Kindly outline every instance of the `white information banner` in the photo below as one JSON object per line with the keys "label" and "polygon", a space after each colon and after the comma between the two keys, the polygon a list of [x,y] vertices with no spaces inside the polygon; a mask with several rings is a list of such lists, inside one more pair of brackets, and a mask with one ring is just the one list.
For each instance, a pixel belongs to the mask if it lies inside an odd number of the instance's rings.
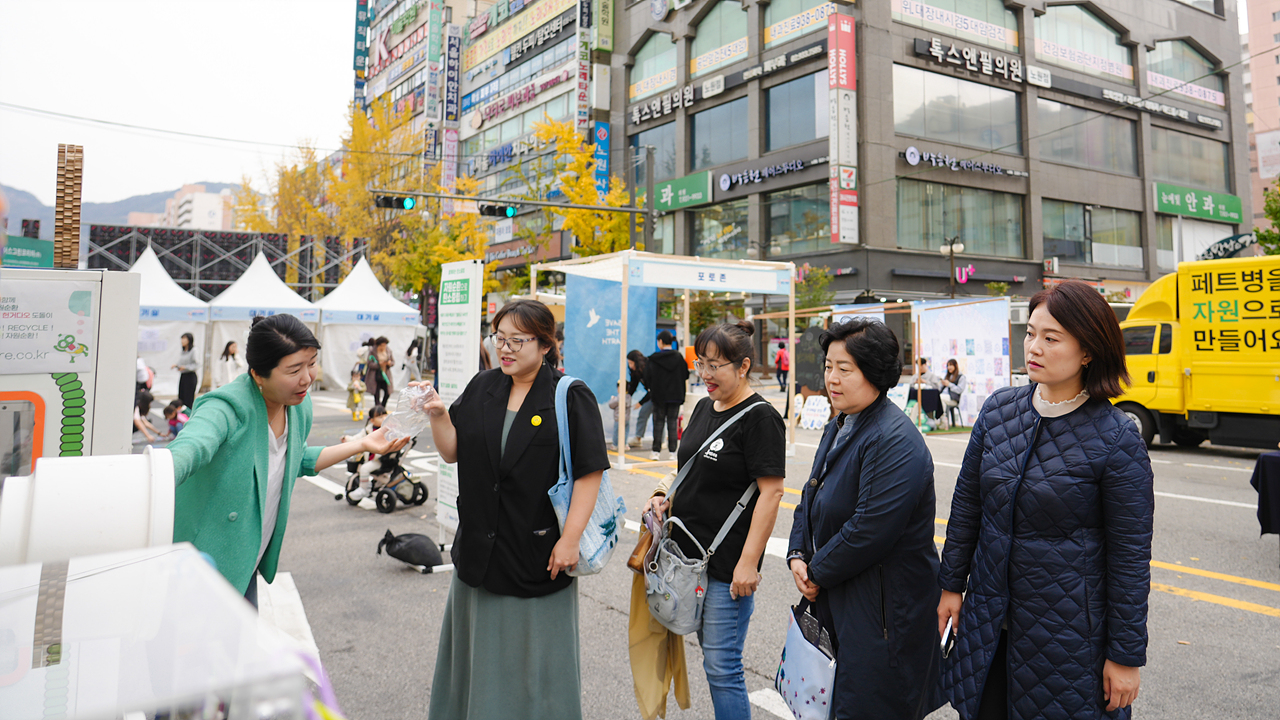
{"label": "white information banner", "polygon": [[[438,298],[438,347],[437,382],[438,390],[446,405],[451,405],[461,394],[474,375],[478,373],[481,342],[481,328],[483,265],[478,259],[442,264],[440,288]],[[457,527],[457,467],[440,462],[438,473],[437,520],[443,530],[455,531]]]}
{"label": "white information banner", "polygon": [[71,372],[89,374],[95,371],[98,317],[100,287],[98,283],[67,280],[22,280],[6,278],[0,288],[0,374],[46,374]]}
{"label": "white information banner", "polygon": [[656,261],[644,259],[631,259],[629,263],[630,271],[629,283],[633,286],[660,287],[723,292],[748,292],[785,295],[790,292],[790,276],[788,271],[765,268],[706,266],[684,263]]}

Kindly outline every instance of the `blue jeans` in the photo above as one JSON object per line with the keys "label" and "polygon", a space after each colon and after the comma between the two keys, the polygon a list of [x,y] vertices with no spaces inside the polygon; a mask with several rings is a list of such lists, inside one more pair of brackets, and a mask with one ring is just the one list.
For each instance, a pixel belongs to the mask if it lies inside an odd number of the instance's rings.
{"label": "blue jeans", "polygon": [[742,657],[745,640],[754,606],[754,595],[733,600],[730,596],[730,584],[709,578],[703,609],[703,624],[697,635],[704,657],[703,663],[717,720],[751,720],[750,703],[746,687]]}

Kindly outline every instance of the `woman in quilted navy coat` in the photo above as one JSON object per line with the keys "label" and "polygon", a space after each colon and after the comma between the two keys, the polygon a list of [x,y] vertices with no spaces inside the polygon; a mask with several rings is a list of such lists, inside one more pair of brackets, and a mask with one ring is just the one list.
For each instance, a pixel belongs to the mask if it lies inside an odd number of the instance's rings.
{"label": "woman in quilted navy coat", "polygon": [[1145,664],[1153,507],[1152,474],[1145,444],[1131,421],[1109,402],[1127,382],[1122,335],[1114,315],[1096,291],[1080,282],[1068,282],[1034,295],[1024,346],[1031,386],[1000,389],[987,400],[975,424],[956,485],[939,576],[943,594],[937,611],[940,635],[949,621],[956,630],[953,647],[943,662],[942,688],[963,720],[975,718],[1128,718],[1139,687],[1139,667]]}
{"label": "woman in quilted navy coat", "polygon": [[932,458],[920,433],[909,418],[886,398],[885,392],[898,383],[902,369],[897,338],[882,322],[856,317],[822,334],[826,387],[838,417],[827,426],[794,518],[789,542],[788,563],[799,591],[812,603],[817,618],[831,634],[837,661],[832,717],[841,720],[918,720],[942,704],[936,691],[941,651],[934,623],[938,558],[933,538],[936,513]]}

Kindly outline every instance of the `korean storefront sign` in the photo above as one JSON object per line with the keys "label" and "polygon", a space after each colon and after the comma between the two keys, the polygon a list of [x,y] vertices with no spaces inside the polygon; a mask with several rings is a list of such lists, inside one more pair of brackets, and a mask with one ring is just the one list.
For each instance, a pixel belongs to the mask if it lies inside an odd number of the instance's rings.
{"label": "korean storefront sign", "polygon": [[54,244],[52,240],[42,240],[20,236],[8,236],[8,240],[3,250],[3,255],[0,259],[0,265],[8,267],[53,268]]}
{"label": "korean storefront sign", "polygon": [[356,13],[353,70],[359,73],[366,70],[368,62],[368,53],[367,38],[369,26],[368,0],[356,0]]}
{"label": "korean storefront sign", "polygon": [[839,13],[828,16],[829,134],[829,185],[832,243],[858,243],[858,196],[856,183],[857,145],[856,112],[856,60],[855,27],[853,18]]}
{"label": "korean storefront sign", "polygon": [[1220,91],[1208,88],[1175,78],[1148,71],[1148,84],[1155,88],[1167,90],[1198,100],[1221,106],[1226,106],[1225,94]]}
{"label": "korean storefront sign", "polygon": [[535,30],[540,26],[569,9],[576,7],[578,0],[540,0],[530,5],[526,5],[521,13],[510,19],[504,24],[491,31],[482,30],[483,37],[478,37],[473,28],[472,36],[473,42],[465,51],[463,57],[463,71],[469,70]]}
{"label": "korean storefront sign", "polygon": [[390,31],[384,31],[372,44],[373,57],[370,62],[368,77],[375,76],[384,70],[393,62],[403,57],[420,43],[427,40],[431,25],[424,23],[390,50],[385,46],[390,35]]}
{"label": "korean storefront sign", "polygon": [[428,62],[436,64],[440,63],[442,50],[444,0],[429,0],[428,7],[428,24],[429,28],[427,41],[428,49]]}
{"label": "korean storefront sign", "polygon": [[[443,140],[442,151],[443,159],[441,171],[441,184],[446,194],[454,194],[457,176],[458,158],[458,144],[459,134],[457,128],[446,128],[443,133]],[[444,199],[441,202],[442,214],[447,216],[452,214],[454,210],[454,200]]]}
{"label": "korean storefront sign", "polygon": [[946,65],[991,77],[997,76],[1014,83],[1028,83],[1044,87],[1050,87],[1051,75],[1046,71],[1036,68],[1033,75],[1030,68],[1025,68],[1021,58],[993,52],[986,49],[934,37],[929,39],[915,38],[914,43],[914,50],[917,56],[931,58],[934,63]]}
{"label": "korean storefront sign", "polygon": [[1164,183],[1154,183],[1154,188],[1157,213],[1169,214],[1235,224],[1241,223],[1243,216],[1242,202],[1240,198],[1233,195],[1193,189]]}
{"label": "korean storefront sign", "polygon": [[655,187],[655,195],[654,208],[659,212],[665,212],[692,206],[706,204],[711,202],[711,185],[712,177],[709,171],[705,171],[669,181],[657,183]]}
{"label": "korean storefront sign", "polygon": [[[580,25],[577,31],[577,44],[576,61],[577,87],[574,95],[576,107],[576,130],[580,133],[586,133],[590,126],[590,83],[591,63],[590,32],[588,28],[582,27],[580,17]],[[584,5],[588,4],[590,0],[582,0]]]}
{"label": "korean storefront sign", "polygon": [[595,5],[595,20],[593,49],[611,52],[615,49],[613,40],[615,0],[592,0]]}
{"label": "korean storefront sign", "polygon": [[695,99],[695,86],[690,84],[646,101],[632,107],[630,113],[631,121],[633,125],[662,117],[682,107],[691,107]]}
{"label": "korean storefront sign", "polygon": [[941,25],[959,33],[966,33],[982,37],[1014,47],[1018,46],[1018,32],[1014,29],[1007,28],[951,11],[939,8],[914,0],[895,0],[893,7],[893,14],[911,18],[935,25]]}
{"label": "korean storefront sign", "polygon": [[1202,126],[1222,130],[1225,124],[1219,119],[1192,112],[1184,108],[1180,108],[1156,101],[1152,99],[1144,99],[1138,96],[1109,89],[1084,86],[1094,91],[1098,97],[1106,101],[1129,106],[1135,109]]}
{"label": "korean storefront sign", "polygon": [[743,37],[718,48],[709,51],[690,60],[690,74],[696,74],[721,65],[727,64],[746,56],[748,48],[747,38]]}
{"label": "korean storefront sign", "polygon": [[610,158],[609,154],[610,136],[610,124],[606,122],[596,121],[594,134],[595,146],[594,158],[595,164],[595,178],[598,194],[602,197],[608,193],[610,188]]}
{"label": "korean storefront sign", "polygon": [[[573,13],[566,12],[541,26],[534,32],[527,35],[521,40],[514,43],[508,48],[504,50],[503,65],[511,65],[517,62],[534,50],[546,44],[558,42],[566,35],[576,29],[576,19]],[[508,66],[507,71],[512,70]]]}
{"label": "korean storefront sign", "polygon": [[482,108],[479,112],[479,116],[486,122],[509,111],[519,108],[533,101],[543,92],[570,80],[573,76],[573,70],[567,68],[547,75],[537,78],[526,85],[507,94]]}
{"label": "korean storefront sign", "polygon": [[444,126],[456,129],[459,123],[460,113],[461,53],[462,29],[460,25],[450,24],[446,26],[445,59]]}
{"label": "korean storefront sign", "polygon": [[1258,354],[1257,361],[1280,358],[1280,266],[1260,260],[1257,264],[1248,267],[1230,266],[1217,270],[1208,269],[1214,262],[1198,264],[1196,271],[1178,274],[1178,290],[1180,298],[1188,298],[1184,307],[1195,310],[1182,315],[1183,332],[1191,331],[1196,350],[1232,354],[1232,358],[1239,359],[1242,354]]}
{"label": "korean storefront sign", "polygon": [[766,46],[774,44],[794,35],[802,34],[812,28],[825,24],[827,17],[836,13],[836,3],[826,3],[775,23],[765,28],[764,33],[764,41]]}
{"label": "korean storefront sign", "polygon": [[821,164],[826,161],[824,157],[813,160],[792,160],[760,166],[747,168],[736,172],[720,174],[718,181],[718,188],[722,193],[726,193],[736,188],[766,182],[774,178],[800,172],[809,167]]}
{"label": "korean storefront sign", "polygon": [[1029,177],[1029,172],[1006,169],[999,165],[988,162],[960,159],[947,155],[929,151],[922,151],[914,146],[910,146],[899,155],[910,165],[914,167],[924,163],[937,168],[948,168],[953,171],[966,171],[1018,177]]}
{"label": "korean storefront sign", "polygon": [[1114,76],[1131,83],[1134,78],[1133,66],[1129,65],[1044,39],[1036,38],[1036,56],[1044,58],[1052,58],[1069,65],[1076,65],[1092,72]]}

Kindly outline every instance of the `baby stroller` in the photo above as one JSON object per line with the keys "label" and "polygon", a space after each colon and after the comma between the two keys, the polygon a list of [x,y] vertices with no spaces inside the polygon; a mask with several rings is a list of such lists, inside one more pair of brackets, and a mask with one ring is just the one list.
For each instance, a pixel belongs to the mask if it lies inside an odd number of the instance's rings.
{"label": "baby stroller", "polygon": [[[374,499],[378,512],[389,513],[394,510],[398,502],[407,505],[420,506],[426,502],[428,495],[427,487],[414,479],[412,473],[402,463],[403,455],[416,444],[416,438],[400,451],[377,456],[381,466],[370,475],[370,496]],[[345,498],[350,505],[357,505],[361,500],[352,496],[356,489],[360,487],[360,474],[359,469],[363,460],[347,460],[347,466],[350,475],[346,483],[345,492],[334,496],[336,500]]]}

